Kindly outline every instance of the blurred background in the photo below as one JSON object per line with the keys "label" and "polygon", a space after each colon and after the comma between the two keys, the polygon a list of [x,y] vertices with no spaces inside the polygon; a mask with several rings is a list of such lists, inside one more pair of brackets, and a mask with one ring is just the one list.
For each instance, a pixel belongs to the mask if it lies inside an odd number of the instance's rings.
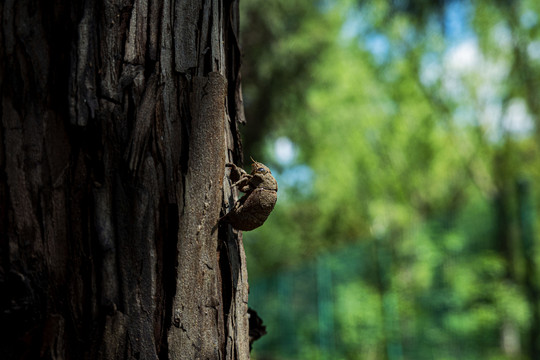
{"label": "blurred background", "polygon": [[268,333],[254,344],[253,359],[540,359],[539,266],[538,206],[540,199],[540,2],[536,0],[342,0],[241,0],[244,102],[248,124],[242,128],[245,159],[251,157],[268,165],[279,182],[277,206],[263,227],[244,234],[250,281],[250,306],[262,317]]}

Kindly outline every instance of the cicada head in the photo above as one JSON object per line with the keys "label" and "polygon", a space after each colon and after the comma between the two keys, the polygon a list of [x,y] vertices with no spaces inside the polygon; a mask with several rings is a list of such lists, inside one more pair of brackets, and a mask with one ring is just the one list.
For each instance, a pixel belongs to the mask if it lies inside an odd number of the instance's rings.
{"label": "cicada head", "polygon": [[261,163],[256,161],[252,158],[251,157],[252,163],[252,170],[251,174],[253,175],[258,174],[264,174],[271,173],[270,169],[265,165]]}

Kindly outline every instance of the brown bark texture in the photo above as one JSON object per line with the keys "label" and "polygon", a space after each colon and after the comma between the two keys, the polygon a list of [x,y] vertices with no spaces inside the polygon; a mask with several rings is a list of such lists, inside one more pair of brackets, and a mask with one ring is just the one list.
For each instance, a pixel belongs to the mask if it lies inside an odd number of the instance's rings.
{"label": "brown bark texture", "polygon": [[224,173],[225,162],[241,162],[238,122],[244,122],[239,73],[238,0],[5,0],[0,2],[0,307],[0,359],[248,359],[247,274],[241,234],[226,225],[216,226],[218,220],[239,196]]}

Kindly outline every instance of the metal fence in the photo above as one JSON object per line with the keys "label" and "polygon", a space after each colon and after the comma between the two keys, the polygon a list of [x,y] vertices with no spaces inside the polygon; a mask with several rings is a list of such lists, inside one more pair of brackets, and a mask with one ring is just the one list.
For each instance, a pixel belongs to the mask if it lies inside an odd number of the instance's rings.
{"label": "metal fence", "polygon": [[[431,282],[422,290],[406,288],[404,278],[416,270],[403,265],[408,260],[395,248],[406,241],[439,245],[455,234],[452,225],[442,221],[431,223],[403,234],[390,237],[368,239],[328,254],[322,255],[310,262],[263,279],[251,279],[249,306],[256,310],[267,328],[267,334],[254,344],[253,359],[258,360],[313,359],[383,359],[387,360],[424,359],[535,359],[534,346],[539,324],[534,320],[538,315],[538,280],[533,276],[539,272],[534,260],[539,256],[533,231],[536,220],[526,185],[518,186],[517,227],[521,240],[519,247],[526,252],[518,264],[524,268],[522,280],[510,280],[499,269],[507,265],[494,254],[489,238],[494,236],[493,218],[485,220],[483,225],[473,223],[476,238],[463,240],[470,247],[456,252],[445,252],[443,245],[432,256],[437,259],[427,271]],[[477,282],[466,283],[469,272]],[[429,249],[419,251],[429,258]]]}

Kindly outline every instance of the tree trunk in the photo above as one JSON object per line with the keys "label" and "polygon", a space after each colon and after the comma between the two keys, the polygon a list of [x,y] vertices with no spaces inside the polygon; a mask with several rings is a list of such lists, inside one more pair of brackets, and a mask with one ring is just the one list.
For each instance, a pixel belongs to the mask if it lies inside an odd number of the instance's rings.
{"label": "tree trunk", "polygon": [[216,226],[221,210],[233,203],[237,195],[224,173],[224,162],[242,161],[237,125],[243,118],[239,71],[238,2],[229,0],[6,0],[1,2],[0,61],[1,114],[0,139],[0,359],[248,359],[247,274],[241,235],[227,226]]}

